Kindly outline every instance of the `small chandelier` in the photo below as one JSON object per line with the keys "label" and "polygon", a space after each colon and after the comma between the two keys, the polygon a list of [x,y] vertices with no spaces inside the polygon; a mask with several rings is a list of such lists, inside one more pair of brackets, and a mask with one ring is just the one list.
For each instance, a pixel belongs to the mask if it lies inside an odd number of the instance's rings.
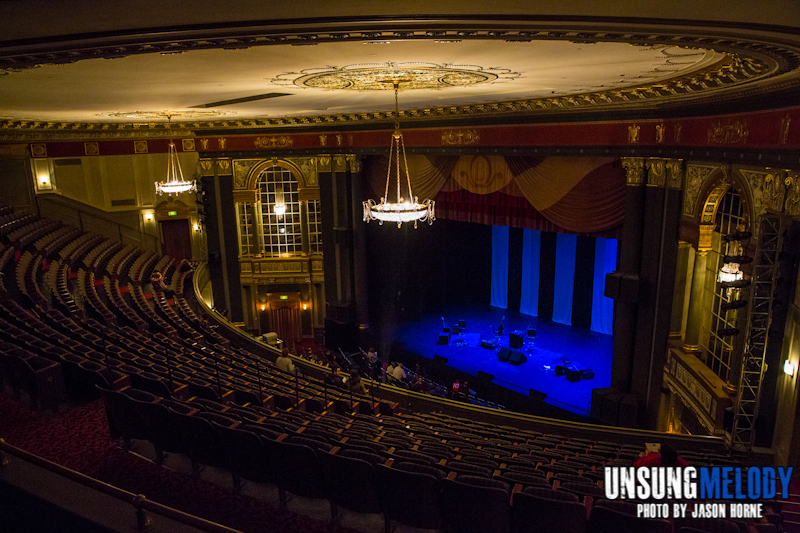
{"label": "small chandelier", "polygon": [[[394,79],[385,81],[394,85],[395,99],[395,128],[390,147],[385,194],[378,203],[371,199],[363,202],[364,214],[363,218],[365,222],[376,219],[380,225],[385,221],[397,223],[398,228],[402,226],[403,222],[413,222],[416,229],[418,221],[427,221],[430,225],[435,220],[434,211],[434,201],[429,199],[421,203],[412,193],[409,173],[402,133],[399,124],[399,112],[398,97],[399,83],[407,80]],[[396,155],[396,172],[397,199],[394,203],[388,201],[392,164],[392,159]],[[408,196],[404,199],[401,193],[401,181],[400,158],[401,148],[408,190]]]}
{"label": "small chandelier", "polygon": [[275,203],[273,209],[275,214],[280,218],[285,214],[286,210],[286,205],[284,199],[283,189],[281,185],[276,188],[276,196]]}
{"label": "small chandelier", "polygon": [[[156,193],[160,195],[165,194],[169,195],[192,191],[196,191],[196,186],[195,181],[188,181],[184,180],[177,154],[176,148],[174,142],[170,140],[168,157],[167,180],[164,182],[156,182],[155,187]],[[171,115],[167,115],[168,121],[171,121]]]}

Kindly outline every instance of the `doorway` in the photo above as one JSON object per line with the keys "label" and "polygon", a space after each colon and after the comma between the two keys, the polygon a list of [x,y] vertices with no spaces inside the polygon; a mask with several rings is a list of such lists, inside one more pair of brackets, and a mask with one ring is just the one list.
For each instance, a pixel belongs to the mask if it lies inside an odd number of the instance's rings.
{"label": "doorway", "polygon": [[191,235],[189,223],[189,219],[180,219],[176,220],[160,220],[162,239],[162,252],[178,261],[182,259],[192,259]]}

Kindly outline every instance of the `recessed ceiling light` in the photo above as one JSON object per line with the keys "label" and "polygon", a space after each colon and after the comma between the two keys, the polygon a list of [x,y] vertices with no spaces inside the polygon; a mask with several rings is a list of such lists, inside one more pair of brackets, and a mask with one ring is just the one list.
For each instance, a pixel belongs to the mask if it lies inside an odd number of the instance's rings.
{"label": "recessed ceiling light", "polygon": [[443,39],[441,40],[436,40],[433,42],[440,44],[444,44],[459,43],[463,41],[459,39]]}
{"label": "recessed ceiling light", "polygon": [[361,43],[366,44],[390,44],[390,41],[364,41]]}

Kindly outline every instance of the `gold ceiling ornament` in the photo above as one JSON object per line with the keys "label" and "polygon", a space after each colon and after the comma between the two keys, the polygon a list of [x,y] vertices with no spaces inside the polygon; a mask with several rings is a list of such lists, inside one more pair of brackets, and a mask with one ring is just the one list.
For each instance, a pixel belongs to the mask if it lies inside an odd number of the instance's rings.
{"label": "gold ceiling ornament", "polygon": [[[363,219],[367,223],[371,220],[376,220],[382,225],[384,221],[397,223],[399,229],[404,222],[413,222],[416,229],[418,221],[426,221],[431,225],[435,219],[434,208],[435,201],[428,199],[420,203],[417,197],[413,196],[403,138],[399,123],[399,105],[398,100],[399,84],[410,80],[398,78],[383,81],[393,84],[395,95],[395,122],[390,147],[385,193],[379,204],[371,199],[363,202],[364,214]],[[389,188],[392,169],[392,158],[396,155],[396,185],[397,191],[396,202],[389,202]],[[401,150],[405,171],[408,195],[404,200],[401,190]]]}
{"label": "gold ceiling ornament", "polygon": [[164,111],[133,111],[119,112],[101,113],[97,114],[98,117],[121,118],[125,119],[152,120],[167,119],[168,123],[172,120],[170,118],[189,119],[195,118],[200,119],[206,119],[236,114],[236,112],[206,111],[195,110],[183,111]]}
{"label": "gold ceiling ornament", "polygon": [[271,82],[280,85],[290,85],[307,88],[335,90],[353,90],[357,91],[390,90],[385,81],[389,79],[399,79],[408,80],[404,89],[438,89],[452,87],[463,87],[500,80],[518,78],[520,74],[504,68],[486,68],[474,65],[441,64],[420,62],[349,64],[342,67],[332,67],[304,69],[298,73],[294,72],[284,73],[272,79]]}
{"label": "gold ceiling ornament", "polygon": [[[194,180],[189,181],[184,179],[178,158],[175,144],[170,138],[168,157],[167,176],[167,180],[155,183],[155,190],[157,195],[167,194],[167,195],[183,193],[184,192],[196,191],[196,184]],[[171,115],[167,115],[167,119],[171,122]]]}

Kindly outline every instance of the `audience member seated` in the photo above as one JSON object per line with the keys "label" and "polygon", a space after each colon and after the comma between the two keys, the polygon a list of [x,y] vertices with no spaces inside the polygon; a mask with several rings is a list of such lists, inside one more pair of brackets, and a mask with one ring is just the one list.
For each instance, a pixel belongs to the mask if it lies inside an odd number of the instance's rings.
{"label": "audience member seated", "polygon": [[294,373],[295,370],[295,366],[289,356],[288,348],[283,348],[281,355],[277,358],[275,363],[277,368],[285,372]]}
{"label": "audience member seated", "polygon": [[398,363],[394,368],[392,375],[395,379],[402,381],[406,379],[407,375],[405,371],[403,363]]}
{"label": "audience member seated", "polygon": [[658,451],[654,449],[638,458],[634,463],[635,467],[643,466],[646,467],[656,466],[677,467],[688,467],[687,461],[680,457],[672,447],[667,444],[661,444]]}
{"label": "audience member seated", "polygon": [[366,394],[366,389],[360,375],[355,372],[349,381],[349,385],[350,391],[354,394]]}

